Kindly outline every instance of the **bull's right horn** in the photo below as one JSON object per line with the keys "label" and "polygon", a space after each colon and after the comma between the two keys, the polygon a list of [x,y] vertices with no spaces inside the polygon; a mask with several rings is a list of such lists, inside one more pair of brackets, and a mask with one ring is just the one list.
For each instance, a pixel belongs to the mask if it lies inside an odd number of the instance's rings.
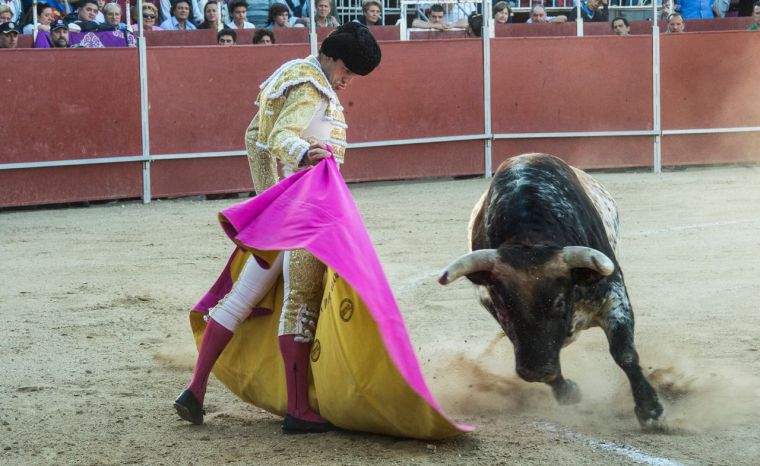
{"label": "bull's right horn", "polygon": [[604,276],[609,276],[614,272],[615,266],[611,259],[601,252],[591,248],[579,246],[568,246],[563,248],[561,255],[566,264],[571,268],[586,268],[594,270]]}
{"label": "bull's right horn", "polygon": [[497,253],[496,249],[484,249],[471,252],[462,256],[451,263],[446,268],[441,274],[438,280],[441,285],[446,285],[464,276],[475,272],[484,271],[490,271],[493,267],[497,258]]}

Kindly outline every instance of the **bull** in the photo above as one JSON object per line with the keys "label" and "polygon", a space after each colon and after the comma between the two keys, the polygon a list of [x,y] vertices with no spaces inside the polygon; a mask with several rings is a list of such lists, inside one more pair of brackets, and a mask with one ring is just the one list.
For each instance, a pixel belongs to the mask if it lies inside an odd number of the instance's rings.
{"label": "bull", "polygon": [[599,326],[606,334],[611,355],[629,380],[635,405],[635,414],[642,427],[657,426],[663,412],[657,393],[643,374],[634,344],[634,315],[615,251],[619,242],[619,224],[616,204],[610,194],[589,175],[568,165],[558,158],[544,154],[525,154],[507,160],[499,166],[489,187],[473,209],[469,227],[471,252],[453,261],[441,274],[439,281],[443,286],[464,276],[479,287],[481,303],[497,321],[514,346],[517,374],[525,381],[547,383],[560,405],[580,402],[580,391],[575,383],[563,377],[559,356],[561,349],[575,340],[581,330]]}

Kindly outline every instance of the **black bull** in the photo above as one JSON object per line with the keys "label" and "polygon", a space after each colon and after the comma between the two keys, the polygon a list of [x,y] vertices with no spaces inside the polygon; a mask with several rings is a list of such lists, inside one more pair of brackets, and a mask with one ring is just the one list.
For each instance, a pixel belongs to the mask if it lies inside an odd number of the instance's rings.
{"label": "black bull", "polygon": [[444,285],[464,276],[480,287],[481,302],[499,323],[514,345],[517,373],[526,381],[544,382],[551,386],[556,399],[562,404],[580,402],[580,392],[575,384],[562,376],[559,358],[560,349],[574,340],[579,331],[595,326],[601,327],[607,336],[611,355],[629,379],[635,404],[635,413],[642,426],[649,426],[659,420],[663,411],[656,392],[642,373],[634,343],[634,319],[623,276],[614,251],[619,239],[616,205],[607,191],[587,174],[571,167],[559,159],[545,154],[527,154],[507,160],[498,169],[488,190],[475,207],[470,224],[471,252],[450,263],[438,281]]}

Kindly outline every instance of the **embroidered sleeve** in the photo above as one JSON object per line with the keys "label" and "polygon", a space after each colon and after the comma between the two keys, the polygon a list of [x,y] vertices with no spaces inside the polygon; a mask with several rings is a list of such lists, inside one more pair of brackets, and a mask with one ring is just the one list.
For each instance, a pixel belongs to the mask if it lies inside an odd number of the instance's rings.
{"label": "embroidered sleeve", "polygon": [[308,126],[318,110],[323,96],[311,83],[306,82],[295,86],[288,90],[285,102],[277,118],[267,141],[268,148],[273,155],[283,163],[294,167],[298,165],[309,149],[309,143],[300,136]]}

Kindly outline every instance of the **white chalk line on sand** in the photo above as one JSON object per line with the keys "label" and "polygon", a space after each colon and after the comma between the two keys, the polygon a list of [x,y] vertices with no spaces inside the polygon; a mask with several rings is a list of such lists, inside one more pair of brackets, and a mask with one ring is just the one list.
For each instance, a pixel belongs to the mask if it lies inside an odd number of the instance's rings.
{"label": "white chalk line on sand", "polygon": [[602,450],[628,459],[634,462],[654,466],[683,466],[683,464],[666,458],[659,457],[629,445],[608,441],[601,440],[586,436],[566,429],[554,424],[546,422],[542,422],[533,424],[540,431],[560,434],[565,438],[589,447],[593,450]]}
{"label": "white chalk line on sand", "polygon": [[677,231],[685,231],[695,229],[701,229],[705,228],[729,226],[741,224],[745,224],[760,223],[760,219],[743,219],[741,220],[726,221],[695,224],[674,226],[660,229],[652,230],[634,231],[630,233],[624,233],[622,237],[626,238],[644,236],[661,233]]}

